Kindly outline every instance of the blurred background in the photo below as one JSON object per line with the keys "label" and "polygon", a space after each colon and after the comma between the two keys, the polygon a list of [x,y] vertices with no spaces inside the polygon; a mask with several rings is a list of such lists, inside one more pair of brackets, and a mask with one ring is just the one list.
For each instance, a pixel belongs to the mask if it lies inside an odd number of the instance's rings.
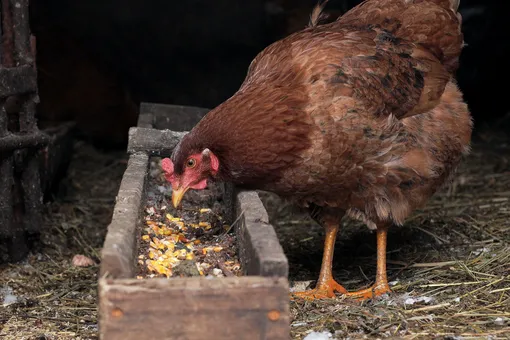
{"label": "blurred background", "polygon": [[[129,127],[136,125],[139,103],[143,101],[213,108],[233,94],[244,79],[248,65],[255,55],[269,44],[304,27],[316,0],[202,0],[172,1],[154,0],[146,2],[127,0],[91,0],[87,1],[33,0],[31,4],[31,29],[37,40],[37,61],[40,103],[38,110],[39,119],[44,122],[75,120],[84,137],[103,147],[125,147]],[[499,85],[499,80],[510,79],[510,71],[505,62],[510,51],[510,22],[505,18],[504,1],[462,0],[460,10],[463,17],[463,28],[467,45],[463,52],[457,79],[475,118],[477,127],[489,124],[510,126],[508,116],[510,103],[506,100],[506,86]],[[361,1],[359,0],[331,0],[326,9],[331,21]]]}

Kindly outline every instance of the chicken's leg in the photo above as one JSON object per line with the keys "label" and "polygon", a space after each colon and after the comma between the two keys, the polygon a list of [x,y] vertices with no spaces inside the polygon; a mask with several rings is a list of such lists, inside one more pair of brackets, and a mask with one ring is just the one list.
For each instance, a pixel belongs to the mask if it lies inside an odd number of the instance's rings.
{"label": "chicken's leg", "polygon": [[343,294],[347,293],[346,289],[334,280],[332,274],[332,266],[336,237],[339,227],[339,221],[327,221],[325,224],[326,233],[324,246],[322,263],[319,278],[315,289],[307,291],[294,293],[294,296],[301,298],[312,300],[314,299],[329,298],[335,297],[335,291]]}
{"label": "chicken's leg", "polygon": [[386,264],[386,256],[387,234],[388,227],[387,223],[382,225],[378,226],[376,233],[377,233],[377,260],[376,281],[372,287],[354,292],[350,292],[345,295],[355,298],[361,300],[365,300],[391,292],[388,283],[387,279]]}

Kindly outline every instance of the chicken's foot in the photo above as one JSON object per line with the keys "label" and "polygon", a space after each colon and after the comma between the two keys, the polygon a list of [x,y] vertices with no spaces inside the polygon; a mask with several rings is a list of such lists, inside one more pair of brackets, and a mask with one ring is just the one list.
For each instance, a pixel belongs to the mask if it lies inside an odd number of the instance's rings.
{"label": "chicken's foot", "polygon": [[336,237],[339,227],[339,221],[327,221],[325,224],[326,233],[324,247],[322,263],[319,278],[315,288],[314,289],[302,292],[294,292],[294,297],[310,300],[328,298],[332,298],[336,296],[335,292],[346,294],[347,290],[333,279],[332,272],[332,266]]}
{"label": "chicken's foot", "polygon": [[350,292],[346,293],[346,296],[360,300],[365,300],[373,298],[391,292],[387,279],[386,262],[386,257],[387,235],[388,226],[389,225],[385,224],[378,227],[376,232],[377,234],[377,260],[376,281],[372,287],[354,292]]}

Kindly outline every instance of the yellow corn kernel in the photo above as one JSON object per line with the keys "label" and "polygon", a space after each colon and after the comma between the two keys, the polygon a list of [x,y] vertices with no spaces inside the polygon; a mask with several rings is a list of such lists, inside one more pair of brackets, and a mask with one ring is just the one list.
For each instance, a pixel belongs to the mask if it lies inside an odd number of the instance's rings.
{"label": "yellow corn kernel", "polygon": [[186,258],[187,252],[185,249],[180,249],[182,250],[178,250],[173,253],[174,256],[179,259],[182,260]]}
{"label": "yellow corn kernel", "polygon": [[159,274],[165,274],[167,272],[167,268],[166,268],[160,264],[156,263],[155,262],[154,267]]}
{"label": "yellow corn kernel", "polygon": [[186,253],[185,259],[188,260],[193,260],[194,258],[194,254],[192,253],[188,253],[187,255]]}
{"label": "yellow corn kernel", "polygon": [[166,236],[171,235],[173,231],[166,226],[164,226],[159,229],[160,234]]}
{"label": "yellow corn kernel", "polygon": [[142,239],[146,241],[150,240],[150,236],[148,235],[144,235],[143,234]]}
{"label": "yellow corn kernel", "polygon": [[213,249],[214,252],[219,252],[223,250],[223,247],[219,246],[215,247]]}
{"label": "yellow corn kernel", "polygon": [[170,221],[174,218],[173,215],[169,214],[167,214],[165,215],[166,219],[170,220]]}
{"label": "yellow corn kernel", "polygon": [[205,222],[201,221],[203,222],[199,222],[199,227],[204,227],[208,228],[206,227],[211,227],[210,223],[209,222]]}
{"label": "yellow corn kernel", "polygon": [[201,210],[200,208],[200,213],[204,213],[209,212],[212,210],[209,208],[202,208]]}
{"label": "yellow corn kernel", "polygon": [[175,243],[172,242],[172,243],[169,242],[167,246],[167,249],[171,252],[173,252],[175,249]]}

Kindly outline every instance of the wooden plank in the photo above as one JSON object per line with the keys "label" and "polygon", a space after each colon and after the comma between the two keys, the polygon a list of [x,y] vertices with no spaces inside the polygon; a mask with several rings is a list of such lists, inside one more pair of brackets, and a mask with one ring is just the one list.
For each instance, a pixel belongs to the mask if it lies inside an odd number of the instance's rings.
{"label": "wooden plank", "polygon": [[153,126],[158,129],[162,130],[169,129],[173,131],[189,131],[202,119],[209,110],[205,108],[188,106],[172,105],[154,103],[142,102],[140,108],[141,114],[149,114],[153,116]]}
{"label": "wooden plank", "polygon": [[177,132],[169,130],[159,130],[150,128],[132,127],[129,131],[128,153],[147,152],[152,155],[157,156],[170,156],[175,147],[187,132]]}
{"label": "wooden plank", "polygon": [[229,277],[220,279],[188,278],[137,280],[99,280],[100,313],[100,339],[111,340],[128,340],[175,339],[198,340],[202,339],[243,340],[270,340],[289,339],[290,326],[289,313],[289,292],[287,280],[283,278],[244,277]]}
{"label": "wooden plank", "polygon": [[35,131],[36,132],[24,133],[14,133],[1,137],[0,138],[0,151],[5,153],[20,149],[29,148],[41,147],[45,146],[51,142],[52,137],[43,132]]}
{"label": "wooden plank", "polygon": [[154,116],[149,110],[146,105],[148,104],[143,102],[140,105],[139,111],[139,115],[137,123],[137,127],[148,128],[152,128],[154,124]]}
{"label": "wooden plank", "polygon": [[236,230],[239,247],[239,255],[242,267],[246,275],[256,275],[267,276],[288,277],[288,261],[279,242],[275,231],[273,227],[269,222],[268,214],[261,201],[256,191],[241,191],[236,193],[236,214],[239,218],[240,223]]}
{"label": "wooden plank", "polygon": [[138,153],[130,156],[127,168],[123,176],[112,218],[112,222],[108,227],[108,231],[102,251],[102,256],[100,272],[101,277],[106,276],[113,278],[132,278],[135,274],[135,264],[137,253],[138,240],[136,228],[141,221],[141,211],[143,208],[143,199],[148,168],[149,156],[144,153]]}
{"label": "wooden plank", "polygon": [[27,93],[32,92],[36,92],[37,88],[36,75],[36,71],[32,65],[28,65],[21,66],[12,68],[5,68],[0,66],[0,97],[5,98],[14,95],[18,95]]}

